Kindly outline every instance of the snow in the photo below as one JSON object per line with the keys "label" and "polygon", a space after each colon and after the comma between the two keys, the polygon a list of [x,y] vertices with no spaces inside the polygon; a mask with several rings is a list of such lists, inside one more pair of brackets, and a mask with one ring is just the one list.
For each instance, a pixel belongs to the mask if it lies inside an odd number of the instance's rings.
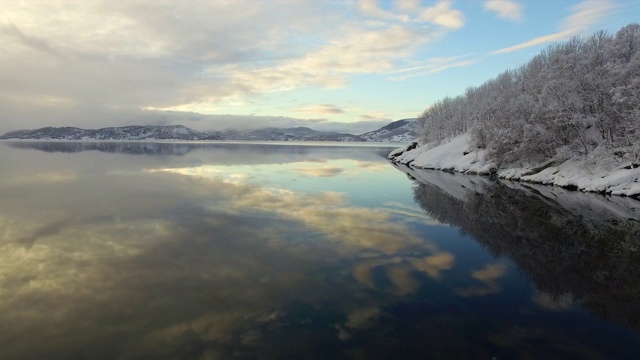
{"label": "snow", "polygon": [[434,147],[423,145],[407,151],[414,143],[394,151],[388,156],[393,162],[419,169],[429,169],[451,171],[470,174],[494,174],[503,179],[512,180],[574,188],[587,192],[595,192],[636,197],[640,196],[640,168],[625,168],[622,164],[616,165],[615,159],[609,158],[591,159],[575,158],[547,167],[542,170],[535,171],[542,164],[535,164],[518,168],[497,169],[496,164],[486,160],[485,150],[471,149],[469,135],[460,135],[443,144]]}
{"label": "snow", "polygon": [[468,176],[461,174],[433,171],[417,171],[404,165],[395,165],[399,170],[409,175],[422,183],[430,183],[440,188],[452,196],[462,201],[466,201],[468,196],[467,191],[472,190],[479,193],[485,193],[484,188],[492,186],[492,183],[488,177]]}
{"label": "snow", "polygon": [[[640,202],[629,197],[613,196],[604,196],[600,194],[585,192],[571,192],[558,187],[517,181],[501,180],[501,184],[509,188],[520,190],[527,196],[533,196],[546,201],[552,206],[558,205],[574,214],[578,214],[589,221],[603,221],[607,222],[631,219],[640,219]],[[404,165],[394,164],[396,168],[410,176],[421,183],[435,186],[450,196],[466,203],[472,193],[483,194],[491,194],[490,189],[495,186],[495,181],[486,176],[478,176],[432,170],[418,170]]]}
{"label": "snow", "polygon": [[[489,174],[495,166],[493,163],[485,161],[485,151],[469,151],[469,139],[468,135],[464,135],[455,138],[441,145],[432,148],[427,145],[421,146],[411,151],[405,152],[394,159],[396,163],[409,164],[414,168],[445,170],[465,173],[484,174]],[[402,151],[399,149],[390,154],[390,157]]]}

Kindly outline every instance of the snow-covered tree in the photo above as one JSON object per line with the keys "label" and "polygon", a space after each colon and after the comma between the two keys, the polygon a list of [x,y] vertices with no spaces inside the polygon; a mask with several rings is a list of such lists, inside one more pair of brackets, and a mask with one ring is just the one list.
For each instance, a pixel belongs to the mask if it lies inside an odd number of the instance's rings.
{"label": "snow-covered tree", "polygon": [[555,157],[586,156],[596,150],[613,153],[636,164],[640,162],[640,24],[629,24],[613,35],[600,31],[587,37],[575,37],[566,42],[553,44],[519,68],[507,71],[476,87],[470,88],[462,95],[440,100],[424,111],[419,120],[423,143],[437,144],[464,133],[470,134],[474,146],[488,150],[488,154],[499,164],[523,164],[542,161]]}

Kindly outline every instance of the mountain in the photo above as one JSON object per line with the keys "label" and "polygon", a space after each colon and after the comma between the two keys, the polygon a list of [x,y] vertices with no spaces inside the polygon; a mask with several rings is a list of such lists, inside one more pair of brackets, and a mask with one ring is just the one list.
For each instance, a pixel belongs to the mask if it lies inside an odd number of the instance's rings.
{"label": "mountain", "polygon": [[403,119],[391,123],[379,129],[359,135],[355,135],[343,133],[322,131],[318,131],[305,127],[283,128],[275,128],[271,127],[254,130],[241,131],[235,130],[228,130],[221,133],[221,136],[229,140],[249,140],[272,141],[336,141],[359,142],[367,141],[372,142],[411,142],[417,138],[417,134],[415,131],[416,119]]}
{"label": "mountain", "polygon": [[221,140],[220,136],[216,134],[209,134],[197,131],[181,125],[155,126],[149,125],[147,126],[135,126],[113,127],[99,129],[95,130],[91,129],[83,129],[72,127],[47,127],[34,130],[22,130],[12,131],[0,136],[0,139],[28,139],[51,140]]}
{"label": "mountain", "polygon": [[366,141],[385,142],[410,142],[416,140],[418,136],[416,130],[416,118],[404,119],[395,121],[379,129],[359,135]]}
{"label": "mountain", "polygon": [[335,132],[317,131],[306,127],[278,128],[269,127],[260,129],[243,131],[231,130],[220,133],[226,140],[249,140],[272,141],[340,141],[355,142],[366,141],[358,135],[355,135]]}
{"label": "mountain", "polygon": [[72,127],[48,127],[32,130],[22,130],[12,131],[0,136],[0,139],[68,140],[122,140],[126,141],[145,140],[149,141],[158,140],[243,140],[266,141],[306,141],[369,142],[410,142],[417,138],[415,131],[416,119],[403,119],[391,123],[379,129],[361,135],[357,135],[327,131],[319,131],[304,127],[280,128],[270,127],[245,131],[233,130],[207,133],[197,131],[181,125],[153,126],[154,125],[142,126],[109,127],[95,130]]}

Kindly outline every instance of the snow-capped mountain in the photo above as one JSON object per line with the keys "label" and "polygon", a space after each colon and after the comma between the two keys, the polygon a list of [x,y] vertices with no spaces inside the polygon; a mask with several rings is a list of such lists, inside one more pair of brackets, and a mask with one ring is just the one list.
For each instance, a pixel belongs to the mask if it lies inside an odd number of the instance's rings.
{"label": "snow-capped mountain", "polygon": [[0,139],[27,139],[50,140],[218,140],[222,138],[219,135],[200,132],[181,125],[155,126],[150,125],[146,126],[135,126],[113,127],[99,129],[95,130],[91,129],[83,129],[72,127],[48,127],[32,130],[20,130],[9,132],[1,136]]}
{"label": "snow-capped mountain", "polygon": [[395,121],[379,129],[359,135],[366,141],[385,142],[397,142],[401,143],[406,142],[410,142],[416,140],[418,136],[416,130],[416,118],[404,119]]}
{"label": "snow-capped mountain", "polygon": [[318,131],[305,127],[283,128],[275,128],[271,127],[254,130],[241,131],[233,130],[229,130],[221,133],[222,137],[229,140],[248,140],[271,141],[336,141],[359,142],[369,141],[370,142],[410,142],[418,138],[415,129],[416,119],[403,119],[391,123],[379,129],[359,135],[334,132]]}
{"label": "snow-capped mountain", "polygon": [[277,128],[269,127],[260,129],[243,131],[231,130],[221,133],[222,137],[229,140],[248,140],[271,141],[338,141],[355,142],[366,141],[357,135],[333,132],[318,131],[305,127],[283,128]]}
{"label": "snow-capped mountain", "polygon": [[200,132],[181,125],[153,126],[155,125],[139,126],[109,127],[95,130],[72,127],[48,127],[32,130],[22,130],[12,131],[0,136],[0,139],[66,140],[112,140],[127,141],[144,140],[148,141],[159,140],[243,140],[266,141],[306,141],[369,142],[409,142],[418,138],[414,131],[416,119],[403,119],[391,123],[379,129],[361,135],[357,135],[327,131],[317,131],[307,127],[277,128],[271,127],[244,131],[236,130],[229,130],[221,132]]}

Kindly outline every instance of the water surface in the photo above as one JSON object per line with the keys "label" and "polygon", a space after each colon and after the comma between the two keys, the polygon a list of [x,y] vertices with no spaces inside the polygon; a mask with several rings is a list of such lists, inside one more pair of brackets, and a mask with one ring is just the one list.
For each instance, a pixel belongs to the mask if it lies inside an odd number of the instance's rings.
{"label": "water surface", "polygon": [[638,201],[492,181],[486,178],[424,172],[405,175],[385,161],[390,147],[219,143],[82,143],[0,142],[0,359],[81,359],[356,358],[509,359],[513,358],[580,359],[635,358],[640,351],[640,271]]}

